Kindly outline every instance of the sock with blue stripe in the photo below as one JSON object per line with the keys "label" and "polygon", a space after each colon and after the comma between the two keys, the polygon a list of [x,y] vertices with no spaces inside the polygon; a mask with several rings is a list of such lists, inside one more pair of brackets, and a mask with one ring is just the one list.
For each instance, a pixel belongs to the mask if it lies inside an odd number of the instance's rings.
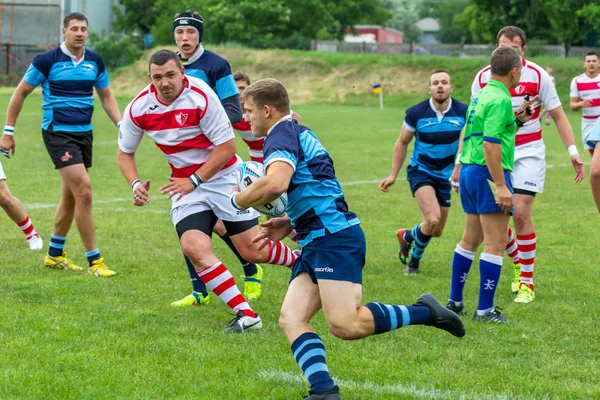
{"label": "sock with blue stripe", "polygon": [[191,262],[188,257],[184,255],[185,260],[193,287],[193,291],[200,293],[205,297],[209,294],[208,293],[206,286],[202,281],[198,275],[194,266]]}
{"label": "sock with blue stripe", "polygon": [[225,233],[226,234],[220,237],[227,245],[236,256],[242,265],[246,277],[249,277],[257,273],[257,268],[255,264],[247,261],[241,256],[232,241],[229,234]]}
{"label": "sock with blue stripe", "polygon": [[416,306],[388,305],[376,302],[372,302],[365,305],[373,314],[375,326],[375,334],[379,334],[387,332],[409,325],[420,325],[430,322],[431,316],[431,312],[429,308],[425,306]]}
{"label": "sock with blue stripe", "polygon": [[63,237],[52,234],[49,246],[49,249],[48,254],[52,257],[56,257],[61,256],[64,250],[65,245],[66,241],[66,236]]}
{"label": "sock with blue stripe", "polygon": [[463,293],[467,278],[475,256],[475,252],[464,250],[461,246],[457,245],[455,251],[452,266],[452,274],[451,285],[450,300],[460,303],[463,301]]}
{"label": "sock with blue stripe", "polygon": [[418,264],[423,255],[425,249],[430,242],[432,236],[424,234],[421,230],[422,223],[419,224],[411,230],[411,234],[410,236],[414,238],[413,247],[410,264]]}
{"label": "sock with blue stripe", "polygon": [[329,373],[326,362],[326,355],[324,346],[320,338],[316,333],[310,332],[305,332],[298,337],[291,345],[291,349],[295,359],[307,378],[310,384],[312,393],[321,393],[330,391],[334,388],[334,383]]}
{"label": "sock with blue stripe", "polygon": [[480,286],[479,299],[477,311],[480,313],[490,311],[494,306],[494,296],[501,273],[501,269],[503,260],[503,256],[494,255],[487,253],[482,253],[480,256]]}
{"label": "sock with blue stripe", "polygon": [[85,254],[86,257],[90,266],[92,265],[92,262],[100,258],[101,258],[100,253],[98,248],[95,249],[90,251],[86,251]]}

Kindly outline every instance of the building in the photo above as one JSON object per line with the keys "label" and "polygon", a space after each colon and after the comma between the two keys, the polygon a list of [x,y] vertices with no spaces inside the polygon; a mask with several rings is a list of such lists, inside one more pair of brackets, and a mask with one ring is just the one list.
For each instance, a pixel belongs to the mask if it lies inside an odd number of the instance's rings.
{"label": "building", "polygon": [[112,31],[112,25],[115,18],[115,14],[112,7],[116,6],[123,11],[125,6],[120,5],[118,0],[60,0],[62,13],[61,20],[67,15],[73,12],[79,12],[85,15],[88,19],[90,31],[98,34],[101,38],[109,35]]}
{"label": "building", "polygon": [[348,27],[344,38],[344,42],[355,43],[403,43],[403,33],[395,29],[382,27],[377,25],[356,25],[354,28]]}
{"label": "building", "polygon": [[419,43],[422,44],[435,44],[439,43],[437,36],[440,30],[440,26],[438,21],[433,18],[428,17],[418,21],[416,25],[421,30],[422,34]]}

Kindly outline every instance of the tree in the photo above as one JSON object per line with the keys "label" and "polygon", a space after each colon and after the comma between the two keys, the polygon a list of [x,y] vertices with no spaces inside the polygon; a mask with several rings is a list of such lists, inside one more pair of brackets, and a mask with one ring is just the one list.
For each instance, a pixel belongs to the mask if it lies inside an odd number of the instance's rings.
{"label": "tree", "polygon": [[584,8],[590,2],[586,0],[544,0],[546,14],[549,20],[552,30],[553,36],[564,43],[565,53],[565,57],[568,57],[571,45],[581,41],[590,32],[591,27],[586,20],[578,11]]}
{"label": "tree", "polygon": [[121,32],[131,33],[138,30],[143,34],[149,33],[154,24],[159,16],[163,15],[156,6],[154,0],[119,0],[119,3],[124,6],[125,10],[123,13],[118,7],[113,7],[113,11],[115,14],[114,31]]}
{"label": "tree", "polygon": [[430,17],[438,20],[440,26],[440,30],[437,35],[437,39],[441,42],[448,43],[461,43],[469,41],[471,36],[469,31],[462,28],[459,24],[455,23],[454,18],[456,15],[460,15],[463,10],[468,6],[470,0],[424,0],[420,9],[420,18]]}
{"label": "tree", "polygon": [[403,40],[409,42],[410,50],[410,54],[413,54],[414,47],[414,43],[419,41],[422,33],[422,32],[416,23],[420,20],[419,16],[421,5],[420,1],[402,0],[394,0],[395,7],[394,16],[391,23],[393,27],[403,32]]}

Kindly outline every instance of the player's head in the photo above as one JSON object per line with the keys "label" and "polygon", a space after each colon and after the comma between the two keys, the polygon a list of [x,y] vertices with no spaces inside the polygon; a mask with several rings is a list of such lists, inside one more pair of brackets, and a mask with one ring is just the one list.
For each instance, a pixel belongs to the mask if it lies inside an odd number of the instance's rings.
{"label": "player's head", "polygon": [[235,72],[233,76],[240,95],[240,97],[242,97],[246,88],[251,84],[250,79],[247,74],[246,74],[242,72]]}
{"label": "player's head", "polygon": [[189,54],[191,56],[202,41],[204,24],[202,17],[196,12],[189,11],[189,10],[176,15],[172,24],[174,37],[177,46],[186,59]]}
{"label": "player's head", "polygon": [[65,39],[65,41],[68,47],[74,49],[80,49],[84,47],[85,41],[89,35],[88,24],[88,20],[86,16],[80,13],[75,12],[69,14],[64,18],[63,23],[62,33]]}
{"label": "player's head", "polygon": [[498,32],[497,37],[497,47],[507,46],[515,48],[521,56],[524,56],[526,51],[526,36],[524,31],[518,27],[514,26],[505,26]]}
{"label": "player's head", "polygon": [[586,54],[584,63],[584,67],[586,71],[587,74],[593,75],[597,74],[599,66],[598,64],[599,62],[599,57],[597,53],[595,52],[590,52]]}
{"label": "player's head", "polygon": [[548,66],[546,69],[546,70],[549,75],[553,75],[553,68],[552,66]]}
{"label": "player's head", "polygon": [[506,46],[507,47],[499,47],[492,53],[490,62],[492,78],[500,80],[511,88],[516,87],[519,83],[522,66],[522,61],[521,56],[515,48]]}
{"label": "player's head", "polygon": [[245,117],[247,122],[251,125],[253,135],[257,137],[262,137],[267,135],[269,128],[275,124],[281,118],[290,114],[290,103],[287,91],[282,83],[275,79],[270,78],[260,80],[249,86],[244,92],[242,100],[244,104]]}
{"label": "player's head", "polygon": [[444,103],[450,96],[453,90],[450,75],[446,71],[442,70],[436,70],[430,77],[429,82],[429,86],[428,90],[430,95],[433,100],[439,103]]}
{"label": "player's head", "polygon": [[163,102],[169,104],[178,97],[182,90],[184,82],[184,73],[178,55],[171,50],[163,49],[152,54],[149,60],[149,78],[156,89],[159,99]]}

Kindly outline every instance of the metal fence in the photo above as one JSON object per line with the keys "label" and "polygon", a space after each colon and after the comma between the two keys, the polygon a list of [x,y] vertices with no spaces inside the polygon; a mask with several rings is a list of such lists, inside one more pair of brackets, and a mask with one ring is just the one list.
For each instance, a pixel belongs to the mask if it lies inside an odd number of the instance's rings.
{"label": "metal fence", "polygon": [[[318,51],[352,53],[391,54],[411,54],[410,45],[405,43],[401,44],[395,43],[352,43],[340,41],[323,41],[313,40],[311,46],[311,50]],[[412,50],[414,55],[427,55],[444,56],[467,57],[489,57],[495,48],[495,45],[476,45],[470,44],[466,45],[456,44],[414,44]],[[543,47],[543,55],[555,57],[565,57],[565,50],[563,45],[547,45]],[[581,58],[591,51],[600,52],[600,47],[571,47],[569,57]]]}

